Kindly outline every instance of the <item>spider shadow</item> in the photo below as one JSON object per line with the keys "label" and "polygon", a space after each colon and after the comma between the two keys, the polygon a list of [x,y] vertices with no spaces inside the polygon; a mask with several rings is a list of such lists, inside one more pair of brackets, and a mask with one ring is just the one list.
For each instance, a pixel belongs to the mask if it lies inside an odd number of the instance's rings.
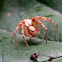
{"label": "spider shadow", "polygon": [[[31,39],[31,40],[28,39],[26,40],[29,46],[35,45],[39,45],[41,43],[34,41],[36,40]],[[26,45],[23,39],[21,42],[19,41],[20,44]]]}

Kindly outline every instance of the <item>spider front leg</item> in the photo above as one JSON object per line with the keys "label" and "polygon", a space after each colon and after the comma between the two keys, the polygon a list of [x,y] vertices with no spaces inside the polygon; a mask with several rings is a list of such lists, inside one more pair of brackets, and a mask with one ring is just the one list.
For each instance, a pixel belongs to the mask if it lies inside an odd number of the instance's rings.
{"label": "spider front leg", "polygon": [[16,26],[18,27],[16,27],[13,35],[11,41],[11,43],[15,36],[15,38],[16,47],[18,48],[17,40],[16,37],[16,33],[19,27],[19,25]]}
{"label": "spider front leg", "polygon": [[55,26],[54,24],[55,24],[50,18],[44,17],[36,16],[32,18],[33,21],[38,20],[43,20],[51,22],[56,31],[57,33],[58,31]]}
{"label": "spider front leg", "polygon": [[31,35],[29,38],[31,42]]}
{"label": "spider front leg", "polygon": [[[47,42],[48,32],[47,34],[48,30],[47,28],[41,21],[37,20],[33,20],[35,21],[32,23],[36,23],[41,25],[46,31],[46,44]],[[37,28],[37,25],[36,26]],[[39,33],[39,35],[40,35],[40,34]]]}
{"label": "spider front leg", "polygon": [[[40,23],[42,27],[46,30],[46,43],[47,43],[48,31],[47,27],[41,22],[42,23]],[[38,21],[38,23],[39,23],[39,22]]]}
{"label": "spider front leg", "polygon": [[23,39],[29,49],[29,46],[27,42],[24,37],[24,26],[23,24],[21,28],[22,30],[22,35]]}

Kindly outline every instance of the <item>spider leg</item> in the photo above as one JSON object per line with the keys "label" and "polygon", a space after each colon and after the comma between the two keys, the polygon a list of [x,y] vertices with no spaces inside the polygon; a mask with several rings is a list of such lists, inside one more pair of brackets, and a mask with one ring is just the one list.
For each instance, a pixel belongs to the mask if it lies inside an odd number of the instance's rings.
{"label": "spider leg", "polygon": [[[33,21],[37,20],[43,20],[51,22],[56,31],[57,33],[58,31],[55,26],[54,24],[55,24],[50,18],[44,17],[36,16],[32,18]],[[39,22],[40,22],[41,21],[39,21]]]}
{"label": "spider leg", "polygon": [[29,38],[30,40],[31,42],[31,34]]}
{"label": "spider leg", "polygon": [[48,30],[47,27],[40,21],[38,20],[33,21],[36,22],[40,24],[46,31],[46,44],[47,42],[48,32],[47,34]]}
{"label": "spider leg", "polygon": [[47,34],[48,30],[47,28],[41,21],[41,25],[46,31],[46,44],[47,42],[48,32]]}
{"label": "spider leg", "polygon": [[22,35],[23,39],[29,49],[29,46],[27,42],[24,37],[24,26],[23,24],[21,28],[22,30]]}
{"label": "spider leg", "polygon": [[16,27],[13,35],[11,41],[11,43],[15,36],[15,40],[16,46],[18,48],[17,40],[16,37],[16,33],[18,29],[20,26],[18,24],[17,27]]}
{"label": "spider leg", "polygon": [[24,35],[29,37],[30,41],[31,39],[32,36],[28,33],[28,27],[27,29],[26,25],[24,25]]}

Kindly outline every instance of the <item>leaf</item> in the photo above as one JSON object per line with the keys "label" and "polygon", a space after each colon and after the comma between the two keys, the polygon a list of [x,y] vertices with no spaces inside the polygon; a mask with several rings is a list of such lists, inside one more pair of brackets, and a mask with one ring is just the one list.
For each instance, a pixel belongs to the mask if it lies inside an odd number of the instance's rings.
{"label": "leaf", "polygon": [[[46,44],[45,40],[42,40],[37,38],[32,38],[32,41],[30,42],[29,39],[27,37],[25,37],[28,42],[28,44],[29,44],[30,48],[27,47],[22,38],[22,36],[17,34],[17,41],[18,41],[18,46],[19,48],[18,49],[16,48],[15,41],[14,39],[12,43],[10,42],[13,33],[10,33],[10,32],[5,32],[0,30],[0,37],[2,39],[2,42],[1,43],[2,43],[2,45],[0,45],[0,46],[2,46],[2,54],[3,54],[2,60],[3,59],[3,62],[8,62],[9,61],[9,62],[30,62],[31,60],[30,59],[31,54],[33,54],[33,53],[41,54],[38,56],[38,58],[37,58],[38,61],[45,61],[45,60],[48,60],[50,56],[57,57],[62,55],[62,47],[61,47],[62,45],[59,42],[52,42],[52,41],[48,41],[48,43]],[[6,37],[6,39],[3,38],[3,37]],[[38,39],[37,41],[35,40]],[[40,40],[40,41],[39,41]],[[2,45],[3,45],[3,46]],[[57,47],[58,46],[58,47]],[[0,56],[1,56],[1,55]]]}
{"label": "leaf", "polygon": [[2,62],[2,43],[0,41],[0,62]]}
{"label": "leaf", "polygon": [[[30,1],[27,0],[23,3],[25,3],[25,6],[22,2],[22,1],[14,0],[16,1],[12,0],[5,0],[4,3],[5,1],[4,6],[4,11],[1,16],[0,19],[0,62],[3,62],[1,61],[6,62],[33,62],[30,60],[30,56],[34,53],[40,54],[39,55],[37,59],[37,61],[45,61],[45,62],[50,58],[48,57],[52,56],[57,59],[58,59],[59,56],[61,59],[62,53],[62,44],[59,42],[55,42],[58,41],[62,41],[62,15],[48,7],[44,5],[39,3],[40,2],[30,0]],[[10,41],[13,34],[14,33],[10,33],[15,31],[14,30],[17,24],[18,23],[22,20],[26,18],[30,18],[30,19],[34,16],[38,16],[49,17],[54,21],[56,26],[58,30],[58,35],[56,32],[53,27],[51,23],[47,22],[42,20],[42,21],[48,29],[48,40],[49,40],[47,44],[46,43],[45,39],[44,41],[45,37],[45,29],[41,27],[41,38],[35,37],[31,39],[33,40],[29,41],[29,38],[25,37],[27,42],[28,42],[28,43],[30,47],[30,48],[27,47],[23,40],[22,36],[20,32],[21,32],[21,29],[19,29],[17,33],[18,33],[17,36],[17,40],[18,46],[19,48],[17,49],[15,44],[15,40],[13,40],[12,44]],[[26,3],[27,1],[27,5]],[[29,6],[31,7],[28,7]],[[52,40],[54,41],[51,41]]]}

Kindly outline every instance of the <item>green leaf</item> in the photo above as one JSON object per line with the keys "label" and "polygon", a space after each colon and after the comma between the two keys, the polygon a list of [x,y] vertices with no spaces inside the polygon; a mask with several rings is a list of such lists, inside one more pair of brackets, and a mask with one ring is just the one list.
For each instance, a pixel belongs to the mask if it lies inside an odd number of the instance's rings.
{"label": "green leaf", "polygon": [[[32,40],[31,41],[29,41],[29,38],[25,37],[27,42],[27,41],[30,47],[29,49],[24,42],[21,35],[17,34],[17,41],[19,41],[17,42],[18,43],[18,46],[19,48],[18,49],[16,48],[15,41],[14,39],[12,43],[10,42],[13,33],[10,33],[10,32],[5,32],[5,31],[0,30],[0,37],[2,39],[2,42],[1,43],[2,43],[2,45],[0,45],[0,46],[2,46],[2,54],[3,54],[3,57],[2,57],[3,62],[19,62],[20,61],[20,62],[30,62],[31,60],[30,60],[30,57],[33,53],[36,53],[39,54],[38,58],[37,58],[38,61],[45,61],[48,60],[50,56],[53,56],[53,57],[58,57],[62,55],[62,45],[59,42],[52,42],[52,41],[48,41],[48,43],[46,44],[46,41],[42,39],[39,39],[35,37],[35,38],[32,38]],[[6,37],[6,38],[3,38],[3,37]],[[59,46],[57,47],[57,46]],[[2,45],[3,45],[3,46]],[[1,56],[1,55],[0,55]]]}
{"label": "green leaf", "polygon": [[[46,61],[50,58],[48,57],[52,56],[56,59],[53,59],[53,61],[55,60],[56,62],[59,57],[61,58],[62,56],[62,44],[59,42],[62,42],[62,15],[54,10],[44,5],[39,3],[40,2],[29,0],[31,1],[27,0],[26,1],[14,0],[5,0],[4,3],[4,10],[1,15],[0,20],[0,62],[33,62],[30,60],[30,56],[34,53],[40,54],[39,55],[37,59],[38,62],[43,61],[47,62]],[[27,47],[23,40],[21,33],[21,29],[20,29],[16,32],[18,33],[17,36],[18,49],[17,49],[15,44],[15,40],[13,40],[12,44],[10,41],[12,37],[14,30],[17,25],[17,23],[18,23],[22,20],[26,18],[30,18],[31,19],[33,17],[36,16],[48,17],[51,18],[55,23],[56,28],[57,26],[58,32],[57,34],[51,23],[46,21],[41,20],[45,25],[48,29],[48,39],[49,40],[46,45],[46,41],[43,39],[47,38],[45,36],[45,30],[42,26],[41,28],[40,26],[41,30],[40,38],[36,37],[32,38],[30,42],[29,38],[25,37],[25,38],[28,43],[30,47],[30,48]],[[59,61],[61,61],[60,58]],[[31,7],[28,7],[29,6]]]}
{"label": "green leaf", "polygon": [[0,62],[2,62],[2,44],[0,39]]}

